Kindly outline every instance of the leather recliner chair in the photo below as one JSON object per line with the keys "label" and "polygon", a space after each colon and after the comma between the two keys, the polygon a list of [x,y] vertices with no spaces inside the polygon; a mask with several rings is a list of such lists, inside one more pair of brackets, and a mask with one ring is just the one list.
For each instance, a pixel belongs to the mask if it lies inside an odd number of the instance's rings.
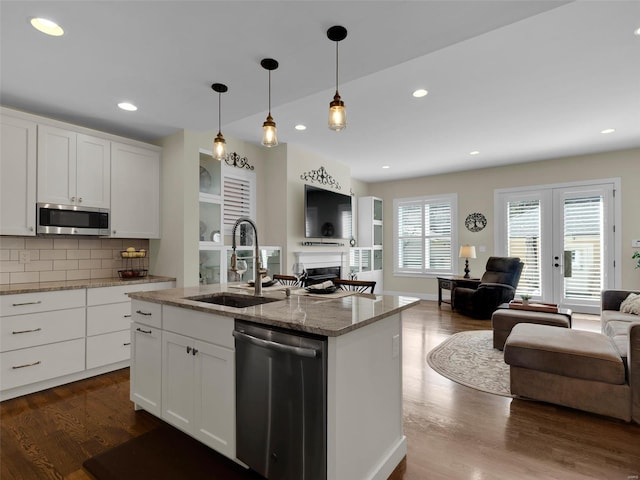
{"label": "leather recliner chair", "polygon": [[524,265],[518,257],[490,257],[487,262],[486,269],[477,288],[455,287],[452,292],[452,304],[454,309],[465,315],[480,319],[490,319],[492,314],[500,304],[508,302],[513,299]]}

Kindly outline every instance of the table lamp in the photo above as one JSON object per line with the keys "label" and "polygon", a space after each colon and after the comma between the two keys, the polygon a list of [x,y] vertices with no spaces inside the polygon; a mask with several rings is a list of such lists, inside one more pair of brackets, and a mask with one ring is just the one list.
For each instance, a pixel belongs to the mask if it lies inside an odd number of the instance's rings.
{"label": "table lamp", "polygon": [[469,264],[468,259],[471,258],[475,259],[476,255],[475,246],[465,245],[460,246],[459,255],[460,258],[465,258],[465,267],[464,271],[465,273],[464,278],[470,278]]}

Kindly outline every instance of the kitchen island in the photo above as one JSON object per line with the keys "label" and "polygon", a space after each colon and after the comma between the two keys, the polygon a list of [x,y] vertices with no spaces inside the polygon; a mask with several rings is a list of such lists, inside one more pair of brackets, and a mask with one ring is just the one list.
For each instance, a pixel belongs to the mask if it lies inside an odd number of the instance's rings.
{"label": "kitchen island", "polygon": [[200,302],[204,297],[224,293],[246,295],[250,293],[233,286],[209,285],[132,294],[132,333],[131,398],[137,408],[142,408],[165,420],[235,461],[242,463],[236,456],[236,343],[233,337],[235,320],[243,320],[255,324],[324,337],[326,341],[326,478],[332,480],[386,479],[406,454],[406,441],[402,425],[402,311],[418,303],[416,298],[357,294],[333,298],[329,295],[286,295],[285,289],[265,289],[263,295],[275,301],[242,309]]}

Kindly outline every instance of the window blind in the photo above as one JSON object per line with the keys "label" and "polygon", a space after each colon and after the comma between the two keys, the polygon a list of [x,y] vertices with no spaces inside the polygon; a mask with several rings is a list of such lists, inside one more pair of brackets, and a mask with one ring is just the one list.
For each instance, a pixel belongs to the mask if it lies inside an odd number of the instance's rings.
{"label": "window blind", "polygon": [[395,204],[396,228],[397,240],[395,248],[395,271],[401,273],[429,274],[438,273],[450,273],[453,269],[453,265],[454,205],[454,196],[444,197],[423,197],[418,199],[396,200]]}
{"label": "window blind", "polygon": [[541,209],[540,200],[509,201],[507,205],[508,215],[508,256],[519,257],[524,264],[524,268],[517,289],[517,294],[541,295],[541,260],[540,256],[541,226]]}
{"label": "window blind", "polygon": [[223,222],[226,235],[230,234],[233,226],[239,217],[247,216],[251,218],[254,210],[253,203],[253,197],[252,179],[248,178],[243,178],[230,175],[223,175]]}

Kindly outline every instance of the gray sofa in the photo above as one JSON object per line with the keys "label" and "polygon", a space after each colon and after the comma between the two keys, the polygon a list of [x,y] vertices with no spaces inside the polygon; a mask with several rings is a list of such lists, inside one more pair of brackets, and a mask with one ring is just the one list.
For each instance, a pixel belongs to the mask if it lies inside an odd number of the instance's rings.
{"label": "gray sofa", "polygon": [[550,326],[523,323],[515,325],[505,344],[505,362],[510,365],[511,379],[511,390],[514,395],[566,406],[634,422],[640,423],[640,316],[619,312],[620,304],[629,294],[640,292],[624,290],[608,290],[602,292],[601,313],[601,333],[564,329]]}

